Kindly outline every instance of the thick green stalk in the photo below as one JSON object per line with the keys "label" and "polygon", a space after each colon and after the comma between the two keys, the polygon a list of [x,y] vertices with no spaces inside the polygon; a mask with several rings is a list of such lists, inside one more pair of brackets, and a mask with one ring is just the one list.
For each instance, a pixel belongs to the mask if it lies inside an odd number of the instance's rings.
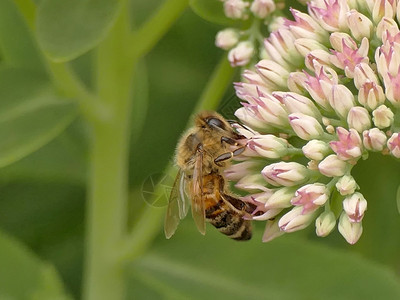
{"label": "thick green stalk", "polygon": [[130,115],[132,102],[131,91],[131,83],[134,66],[126,47],[127,37],[129,33],[129,23],[125,9],[122,13],[109,35],[98,48],[96,64],[97,68],[96,76],[97,88],[99,100],[107,109],[108,114],[100,114],[96,120],[92,121],[93,137],[91,148],[91,165],[89,194],[87,208],[87,228],[86,261],[83,291],[83,300],[119,300],[125,298],[125,276],[123,266],[115,258],[115,254],[124,234],[126,227],[126,222],[128,164],[128,152],[130,128]]}

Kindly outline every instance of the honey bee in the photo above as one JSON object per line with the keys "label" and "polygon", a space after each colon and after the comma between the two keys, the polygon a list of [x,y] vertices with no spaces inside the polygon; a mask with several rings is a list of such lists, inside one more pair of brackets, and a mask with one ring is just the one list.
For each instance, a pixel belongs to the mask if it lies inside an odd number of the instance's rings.
{"label": "honey bee", "polygon": [[[244,138],[234,131],[230,123],[216,112],[204,111],[197,115],[195,119],[195,126],[187,131],[178,143],[176,154],[176,161],[179,171],[172,189],[166,214],[164,228],[166,237],[170,238],[174,233],[180,220],[186,216],[190,202],[192,215],[198,229],[204,236],[206,229],[205,220],[209,222],[222,233],[236,240],[249,240],[252,235],[251,221],[243,218],[255,209],[248,203],[244,202],[233,195],[228,188],[223,175],[223,171],[229,164],[232,157],[240,154],[245,150],[245,146],[239,146],[237,140]],[[234,151],[230,150],[233,146],[238,146]]]}

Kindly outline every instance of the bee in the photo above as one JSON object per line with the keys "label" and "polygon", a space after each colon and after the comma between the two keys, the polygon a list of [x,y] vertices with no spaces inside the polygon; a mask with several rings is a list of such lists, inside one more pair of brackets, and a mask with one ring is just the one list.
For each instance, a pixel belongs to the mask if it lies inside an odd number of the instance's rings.
{"label": "bee", "polygon": [[[183,135],[178,144],[176,154],[176,161],[179,171],[171,192],[164,227],[166,237],[170,238],[174,233],[180,220],[186,216],[190,202],[192,215],[198,229],[204,236],[206,229],[205,221],[209,222],[222,233],[236,240],[249,240],[252,235],[252,228],[250,219],[245,219],[254,209],[251,205],[239,199],[230,192],[222,172],[229,164],[231,158],[242,153],[246,146],[239,146],[237,141],[244,137],[235,132],[230,123],[217,113],[209,111],[203,111],[196,116],[194,127],[190,129]],[[231,151],[232,146],[238,146],[235,150]]]}

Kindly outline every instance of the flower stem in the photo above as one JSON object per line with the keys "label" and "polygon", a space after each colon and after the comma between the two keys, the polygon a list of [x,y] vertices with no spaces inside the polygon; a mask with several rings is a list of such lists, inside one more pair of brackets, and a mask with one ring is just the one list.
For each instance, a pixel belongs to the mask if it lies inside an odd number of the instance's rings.
{"label": "flower stem", "polygon": [[87,230],[86,261],[83,290],[83,299],[90,300],[111,299],[119,300],[125,298],[125,277],[123,266],[115,258],[115,254],[118,250],[117,245],[121,243],[125,231],[127,210],[128,186],[127,182],[128,172],[128,153],[130,126],[130,115],[132,102],[131,91],[131,82],[134,66],[134,61],[130,59],[126,44],[129,31],[129,21],[125,10],[121,10],[121,14],[109,35],[98,47],[96,64],[97,68],[96,77],[97,89],[99,100],[107,109],[108,115],[98,115],[97,119],[91,120],[93,138],[91,148],[91,164],[87,210]]}

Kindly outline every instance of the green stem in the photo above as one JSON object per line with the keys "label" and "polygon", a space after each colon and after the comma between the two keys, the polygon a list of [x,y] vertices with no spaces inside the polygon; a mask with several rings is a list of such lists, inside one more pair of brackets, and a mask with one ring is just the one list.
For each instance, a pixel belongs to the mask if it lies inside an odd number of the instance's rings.
{"label": "green stem", "polygon": [[149,20],[145,22],[145,24],[131,35],[131,42],[132,48],[131,50],[135,58],[139,58],[143,55],[149,52],[154,46],[169,29],[176,20],[181,14],[188,5],[189,0],[166,0],[160,7]]}
{"label": "green stem", "polygon": [[[119,258],[122,261],[130,261],[139,256],[146,250],[148,246],[159,232],[162,219],[165,213],[164,209],[155,208],[150,206],[146,206],[140,217],[139,221],[136,222],[125,242],[122,246]],[[194,113],[204,109],[216,109],[228,86],[231,84],[234,72],[224,55],[210,77],[210,79],[201,95],[194,111]],[[173,178],[175,177],[176,171],[174,167],[169,165],[164,173]],[[155,188],[155,197],[159,197],[162,186],[157,185]]]}
{"label": "green stem", "polygon": [[87,213],[86,265],[84,274],[83,299],[90,300],[112,299],[116,300],[125,299],[125,272],[123,266],[114,258],[125,232],[126,226],[127,190],[128,167],[131,101],[131,81],[135,62],[130,59],[130,53],[126,44],[129,27],[129,22],[125,8],[108,36],[99,46],[97,52],[97,74],[96,81],[99,100],[108,110],[109,115],[92,120],[93,136],[91,148],[91,164]]}

